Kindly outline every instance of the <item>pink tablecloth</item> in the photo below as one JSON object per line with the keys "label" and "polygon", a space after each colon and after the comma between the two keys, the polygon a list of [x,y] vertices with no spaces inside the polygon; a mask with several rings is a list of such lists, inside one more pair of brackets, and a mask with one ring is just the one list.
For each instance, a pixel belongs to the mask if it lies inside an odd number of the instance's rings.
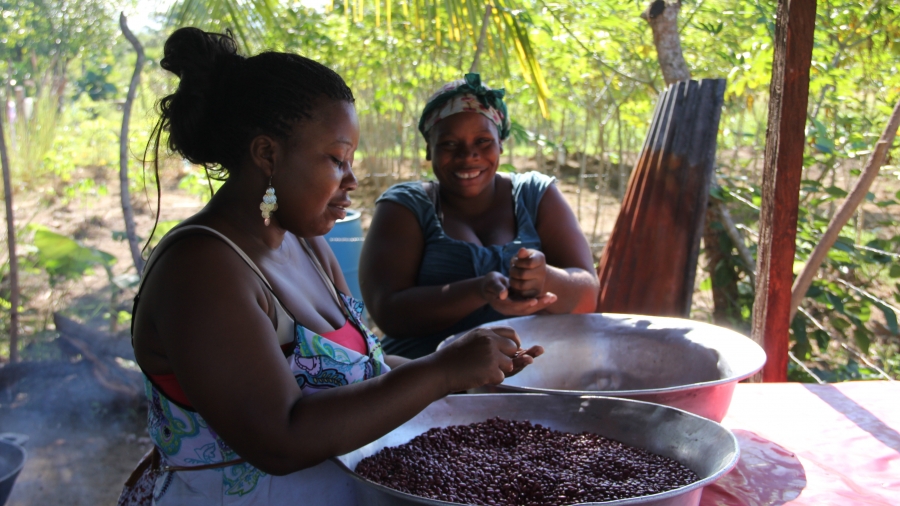
{"label": "pink tablecloth", "polygon": [[812,506],[900,506],[900,382],[851,382],[825,385],[791,383],[769,384],[738,384],[727,416],[722,423],[734,432],[740,441],[742,458],[734,470],[704,491],[701,506],[807,505]]}

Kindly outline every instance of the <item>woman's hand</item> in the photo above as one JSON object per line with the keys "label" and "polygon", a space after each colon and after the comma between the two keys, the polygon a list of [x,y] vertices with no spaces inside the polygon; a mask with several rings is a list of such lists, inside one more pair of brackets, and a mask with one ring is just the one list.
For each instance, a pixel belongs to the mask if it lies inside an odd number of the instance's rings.
{"label": "woman's hand", "polygon": [[535,355],[526,356],[520,353],[521,340],[511,327],[494,327],[474,329],[435,353],[434,358],[445,373],[449,392],[459,392],[489,384],[493,385],[500,384],[507,375],[517,372],[532,362]]}
{"label": "woman's hand", "polygon": [[506,316],[524,316],[533,314],[542,310],[554,303],[557,299],[556,295],[548,292],[537,297],[516,299],[510,297],[510,280],[498,272],[494,271],[483,276],[479,286],[481,297],[497,311]]}
{"label": "woman's hand", "polygon": [[512,258],[509,279],[509,291],[512,298],[517,299],[530,299],[538,297],[544,294],[544,287],[547,271],[547,264],[545,256],[540,250],[520,248],[515,257]]}
{"label": "woman's hand", "polygon": [[505,376],[508,377],[515,375],[527,366],[533,363],[534,359],[544,353],[544,349],[540,345],[536,345],[526,350],[519,349],[516,356],[513,360],[514,370]]}

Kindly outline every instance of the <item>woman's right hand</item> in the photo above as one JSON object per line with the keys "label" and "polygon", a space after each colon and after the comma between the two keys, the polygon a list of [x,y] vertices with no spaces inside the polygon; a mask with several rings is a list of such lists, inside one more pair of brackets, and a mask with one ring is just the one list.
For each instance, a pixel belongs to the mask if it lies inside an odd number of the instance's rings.
{"label": "woman's right hand", "polygon": [[489,384],[493,385],[500,384],[516,367],[514,360],[521,345],[521,341],[515,331],[509,327],[498,326],[486,328],[475,328],[435,353],[433,357],[444,371],[449,392],[459,392]]}
{"label": "woman's right hand", "polygon": [[482,298],[491,305],[493,309],[506,316],[524,316],[534,314],[546,308],[556,302],[558,296],[548,291],[535,298],[514,299],[509,297],[509,279],[498,272],[492,271],[482,277],[479,287]]}

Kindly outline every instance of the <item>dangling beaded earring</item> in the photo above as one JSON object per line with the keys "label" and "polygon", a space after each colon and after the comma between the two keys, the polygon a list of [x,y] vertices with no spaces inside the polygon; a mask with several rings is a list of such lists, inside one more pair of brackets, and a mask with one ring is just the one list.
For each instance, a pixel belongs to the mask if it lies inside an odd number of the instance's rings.
{"label": "dangling beaded earring", "polygon": [[271,214],[278,209],[277,200],[274,189],[272,186],[271,178],[270,176],[269,185],[267,189],[260,205],[261,214],[264,219],[265,226],[269,226]]}

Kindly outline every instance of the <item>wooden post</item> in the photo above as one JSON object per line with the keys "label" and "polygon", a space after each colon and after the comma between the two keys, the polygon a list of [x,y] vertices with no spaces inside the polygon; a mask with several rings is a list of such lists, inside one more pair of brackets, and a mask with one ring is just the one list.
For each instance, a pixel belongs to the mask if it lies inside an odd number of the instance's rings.
{"label": "wooden post", "polygon": [[779,0],[776,20],[775,43],[762,188],[756,290],[752,321],[751,337],[763,346],[767,355],[767,362],[762,371],[762,380],[768,382],[787,381],[791,291],[800,188],[809,90],[809,75],[813,45],[816,8],[816,0]]}

